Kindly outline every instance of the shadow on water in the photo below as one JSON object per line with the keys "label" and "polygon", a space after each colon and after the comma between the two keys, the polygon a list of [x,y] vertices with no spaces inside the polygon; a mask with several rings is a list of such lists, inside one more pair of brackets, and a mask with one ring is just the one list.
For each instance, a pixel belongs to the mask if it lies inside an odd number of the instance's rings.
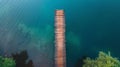
{"label": "shadow on water", "polygon": [[87,58],[87,56],[83,56],[82,58],[78,59],[77,63],[76,63],[75,67],[82,67],[84,63],[83,60]]}
{"label": "shadow on water", "polygon": [[26,50],[23,51],[19,53],[13,54],[12,55],[12,56],[16,63],[16,67],[35,67],[33,66],[33,62],[34,61],[30,60],[28,62],[27,64],[28,55]]}

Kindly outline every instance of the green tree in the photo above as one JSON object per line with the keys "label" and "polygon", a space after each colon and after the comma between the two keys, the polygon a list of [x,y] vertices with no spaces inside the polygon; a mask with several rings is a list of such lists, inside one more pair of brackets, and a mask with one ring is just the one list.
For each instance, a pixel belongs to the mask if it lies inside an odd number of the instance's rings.
{"label": "green tree", "polygon": [[15,65],[16,65],[14,60],[11,58],[4,58],[0,56],[0,67],[15,67]]}
{"label": "green tree", "polygon": [[98,57],[94,59],[89,58],[89,57],[84,60],[84,64],[83,67],[120,67],[120,62],[117,58],[113,58],[110,54],[110,52],[107,53],[109,54],[103,53],[105,52],[100,51]]}

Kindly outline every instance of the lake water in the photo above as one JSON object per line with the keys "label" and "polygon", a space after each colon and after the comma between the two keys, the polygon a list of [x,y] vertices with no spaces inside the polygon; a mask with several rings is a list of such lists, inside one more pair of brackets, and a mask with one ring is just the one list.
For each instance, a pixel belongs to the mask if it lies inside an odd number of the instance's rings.
{"label": "lake water", "polygon": [[70,1],[58,0],[53,1],[47,0],[0,0],[0,54],[3,55],[7,54],[9,57],[13,53],[20,53],[21,51],[26,50],[28,54],[28,59],[26,62],[30,60],[32,60],[34,64],[34,67],[54,67],[54,48],[55,50],[54,43],[54,22],[55,10],[58,9],[64,9],[65,13],[66,33],[66,47],[67,67],[75,67],[76,63],[78,63],[79,59],[83,57],[84,56],[96,57],[99,51],[103,51],[108,52],[106,51],[111,51],[112,56],[116,57],[120,57],[119,51],[120,49],[120,1],[118,0],[112,1],[114,0],[68,0]]}

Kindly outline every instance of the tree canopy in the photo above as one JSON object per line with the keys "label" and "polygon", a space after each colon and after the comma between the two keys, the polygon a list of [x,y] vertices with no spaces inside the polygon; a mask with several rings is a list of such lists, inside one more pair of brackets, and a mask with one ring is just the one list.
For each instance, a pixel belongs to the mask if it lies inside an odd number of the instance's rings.
{"label": "tree canopy", "polygon": [[83,67],[120,67],[120,61],[116,58],[112,57],[110,54],[110,52],[107,53],[109,54],[103,53],[105,52],[100,51],[98,57],[94,59],[89,58],[89,57],[84,60],[84,64]]}

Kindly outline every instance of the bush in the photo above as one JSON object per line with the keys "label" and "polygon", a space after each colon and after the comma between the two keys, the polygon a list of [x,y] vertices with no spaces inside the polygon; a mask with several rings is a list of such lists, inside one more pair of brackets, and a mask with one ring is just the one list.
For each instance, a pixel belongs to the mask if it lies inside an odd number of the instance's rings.
{"label": "bush", "polygon": [[15,67],[15,61],[11,58],[4,58],[0,56],[0,67]]}
{"label": "bush", "polygon": [[110,53],[109,51],[107,55],[106,53],[100,51],[99,54],[99,55],[95,60],[88,57],[88,58],[84,60],[84,64],[83,67],[120,67],[120,62],[117,58],[113,58],[110,54]]}

